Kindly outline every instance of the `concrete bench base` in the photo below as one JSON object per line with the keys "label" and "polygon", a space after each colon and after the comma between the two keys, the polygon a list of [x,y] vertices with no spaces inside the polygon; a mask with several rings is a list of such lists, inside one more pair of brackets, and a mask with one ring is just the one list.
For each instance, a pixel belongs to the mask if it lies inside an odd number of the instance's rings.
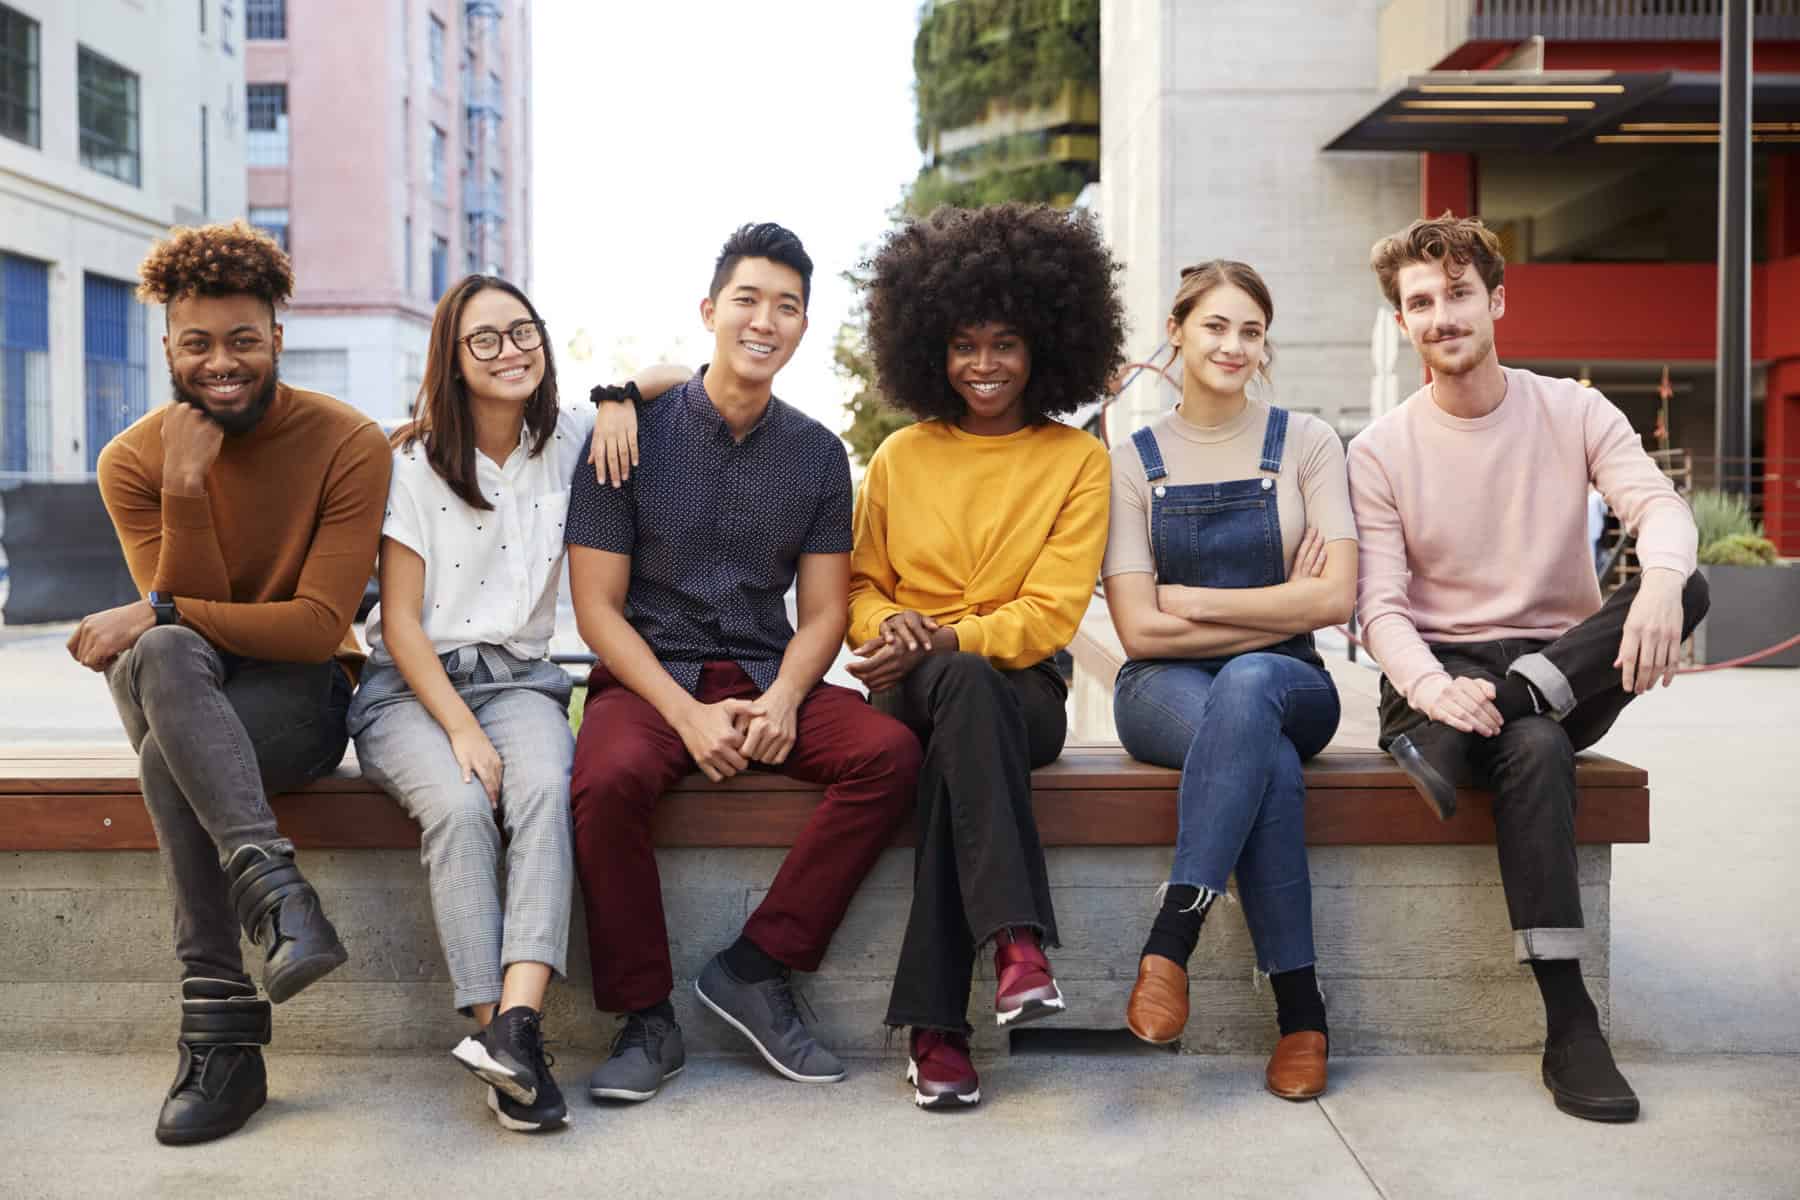
{"label": "concrete bench base", "polygon": [[[1315,923],[1336,1054],[1531,1052],[1542,1044],[1542,1009],[1528,969],[1515,964],[1492,845],[1315,846],[1311,852]],[[81,1051],[154,1050],[173,1043],[178,1011],[166,889],[153,851],[0,853],[0,1035],[8,1044]],[[275,1012],[276,1051],[447,1051],[469,1026],[454,1010],[416,850],[314,850],[301,857],[351,952],[349,964]],[[1052,847],[1048,861],[1064,943],[1052,956],[1070,1012],[1033,1030],[1119,1029],[1157,886],[1168,875],[1170,847]],[[659,851],[677,982],[675,1002],[691,1051],[740,1052],[743,1044],[692,999],[691,982],[710,955],[734,937],[777,869],[782,850],[673,848]],[[856,898],[820,973],[803,981],[829,1046],[851,1053],[905,1052],[880,1025],[911,893],[911,850],[889,850]],[[1271,991],[1255,979],[1249,939],[1236,905],[1215,907],[1193,966],[1193,1014],[1183,1049],[1199,1053],[1265,1053],[1276,1039]],[[553,987],[546,1023],[556,1041],[582,1055],[603,1052],[616,1024],[592,1009],[579,903],[570,948],[570,981]],[[1579,850],[1591,951],[1583,960],[1596,1003],[1607,1013],[1609,845],[1586,845]],[[1007,1044],[991,1017],[991,961],[980,963],[971,1008],[978,1050],[1003,1053]],[[257,970],[259,954],[247,946],[245,962]]]}

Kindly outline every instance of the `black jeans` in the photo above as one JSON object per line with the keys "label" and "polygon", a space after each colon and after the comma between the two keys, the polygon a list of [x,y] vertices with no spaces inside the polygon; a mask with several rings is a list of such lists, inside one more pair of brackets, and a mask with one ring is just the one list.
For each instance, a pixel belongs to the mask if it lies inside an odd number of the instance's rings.
{"label": "black jeans", "polygon": [[[1527,677],[1552,706],[1552,714],[1514,719],[1492,740],[1433,721],[1413,709],[1383,676],[1381,684],[1379,745],[1384,749],[1405,732],[1432,762],[1460,764],[1458,784],[1477,783],[1493,790],[1498,856],[1518,960],[1580,958],[1584,943],[1576,852],[1574,755],[1601,739],[1634,696],[1622,688],[1620,670],[1614,665],[1628,611],[1639,590],[1638,577],[1618,589],[1595,614],[1553,641],[1522,639],[1432,645],[1430,649],[1452,676],[1483,678],[1498,685],[1510,671]],[[1688,577],[1682,594],[1684,639],[1700,623],[1710,603],[1706,580],[1697,572]]]}
{"label": "black jeans", "polygon": [[224,655],[196,631],[180,625],[151,628],[107,669],[107,679],[130,742],[139,756],[141,789],[152,820],[173,901],[176,950],[185,976],[250,982],[241,965],[239,924],[230,906],[222,859],[245,843],[292,848],[280,835],[267,796],[295,788],[336,768],[346,750],[350,682],[340,664],[272,663]]}
{"label": "black jeans", "polygon": [[1045,864],[1032,806],[1030,771],[1058,757],[1066,735],[1066,686],[1050,660],[1019,671],[1000,671],[980,656],[962,652],[928,657],[898,685],[873,696],[875,706],[911,726],[926,746],[918,790],[914,893],[886,1023],[968,1033],[967,1012],[977,949],[1006,927],[1023,926],[1038,930],[1047,946],[1058,942]]}

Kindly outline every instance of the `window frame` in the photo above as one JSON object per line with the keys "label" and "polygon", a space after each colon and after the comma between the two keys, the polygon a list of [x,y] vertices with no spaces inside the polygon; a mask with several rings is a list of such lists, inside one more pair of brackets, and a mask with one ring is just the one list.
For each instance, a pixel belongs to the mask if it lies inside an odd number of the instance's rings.
{"label": "window frame", "polygon": [[[289,91],[287,82],[270,82],[246,83],[245,94],[246,166],[283,168],[289,165],[291,157]],[[273,111],[274,128],[262,128],[255,124],[259,114],[268,115],[270,97],[279,95],[279,107]]]}
{"label": "window frame", "polygon": [[24,95],[14,96],[0,92],[0,113],[12,108],[18,109],[22,119],[17,133],[4,122],[0,120],[0,135],[35,149],[42,149],[42,38],[40,21],[0,2],[0,30],[17,26],[25,35],[25,45],[16,51],[6,40],[0,39],[0,64],[11,63],[11,68],[24,83]]}
{"label": "window frame", "polygon": [[[83,44],[77,43],[78,136],[80,161],[84,167],[134,187],[142,187],[142,103],[141,78],[138,73]],[[90,120],[89,103],[111,105],[111,99],[100,94],[99,88],[89,82],[89,69],[94,65],[117,73],[121,80],[128,85],[124,115],[129,127],[129,143],[122,145],[115,143],[110,135],[100,131]],[[99,164],[107,158],[117,158],[128,155],[129,177]]]}

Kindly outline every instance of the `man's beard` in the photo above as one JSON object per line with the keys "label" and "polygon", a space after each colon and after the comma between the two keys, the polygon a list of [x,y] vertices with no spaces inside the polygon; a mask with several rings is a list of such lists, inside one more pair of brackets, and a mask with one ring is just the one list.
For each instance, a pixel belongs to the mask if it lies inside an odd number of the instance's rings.
{"label": "man's beard", "polygon": [[222,427],[227,435],[240,436],[253,430],[265,416],[275,397],[278,384],[278,363],[271,367],[264,385],[254,396],[247,407],[237,412],[221,414],[210,409],[199,395],[184,389],[172,371],[170,375],[171,387],[175,401],[195,406]]}
{"label": "man's beard", "polygon": [[1441,359],[1435,352],[1435,345],[1429,343],[1421,349],[1421,356],[1434,375],[1445,375],[1456,376],[1470,372],[1493,352],[1494,342],[1491,335],[1483,342],[1474,342],[1474,335],[1472,331],[1464,337],[1464,342],[1473,342],[1465,356],[1460,354],[1453,359]]}

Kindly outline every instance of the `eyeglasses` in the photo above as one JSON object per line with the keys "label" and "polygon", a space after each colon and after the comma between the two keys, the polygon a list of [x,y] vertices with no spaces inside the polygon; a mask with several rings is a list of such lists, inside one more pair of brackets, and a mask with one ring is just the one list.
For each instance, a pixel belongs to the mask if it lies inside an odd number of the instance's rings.
{"label": "eyeglasses", "polygon": [[503,338],[510,338],[514,346],[523,353],[538,349],[543,344],[544,332],[542,321],[523,319],[515,322],[504,331],[485,329],[479,330],[458,340],[467,346],[472,356],[479,361],[491,361],[501,354]]}

